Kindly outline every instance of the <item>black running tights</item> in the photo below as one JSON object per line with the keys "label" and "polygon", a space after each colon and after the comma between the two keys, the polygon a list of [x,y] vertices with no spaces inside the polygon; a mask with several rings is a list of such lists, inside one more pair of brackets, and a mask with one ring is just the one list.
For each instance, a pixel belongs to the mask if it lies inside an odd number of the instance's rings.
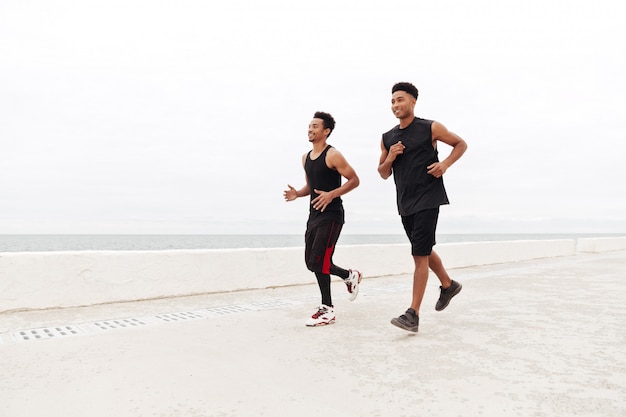
{"label": "black running tights", "polygon": [[[330,274],[324,274],[320,272],[315,273],[317,279],[321,294],[322,298],[322,304],[332,307],[331,286],[331,278]],[[339,267],[335,265],[331,265],[331,274],[338,276],[343,279],[349,278],[349,271],[345,269]]]}

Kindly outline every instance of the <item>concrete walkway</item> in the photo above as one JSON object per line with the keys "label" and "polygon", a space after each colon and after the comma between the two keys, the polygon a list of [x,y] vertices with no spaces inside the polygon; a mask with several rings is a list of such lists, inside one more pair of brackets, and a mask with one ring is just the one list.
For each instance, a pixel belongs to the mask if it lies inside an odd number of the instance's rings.
{"label": "concrete walkway", "polygon": [[432,276],[422,308],[420,330],[416,335],[393,327],[388,321],[405,310],[410,300],[411,275],[364,279],[359,297],[352,303],[346,300],[345,287],[339,280],[333,283],[337,324],[320,328],[306,328],[303,324],[319,301],[317,285],[311,285],[69,309],[7,313],[0,315],[0,417],[76,417],[331,416],[626,416],[626,252],[620,251],[451,270],[451,275],[465,286],[444,312],[434,311],[439,286]]}

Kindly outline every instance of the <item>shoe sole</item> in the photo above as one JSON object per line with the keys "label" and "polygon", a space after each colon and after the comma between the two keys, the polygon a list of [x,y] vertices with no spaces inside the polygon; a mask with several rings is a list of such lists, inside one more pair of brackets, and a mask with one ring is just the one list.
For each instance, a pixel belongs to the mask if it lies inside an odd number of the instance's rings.
{"label": "shoe sole", "polygon": [[330,320],[332,321],[326,322],[321,322],[317,324],[305,324],[306,327],[320,327],[333,324],[335,323],[335,319]]}
{"label": "shoe sole", "polygon": [[405,325],[396,318],[392,318],[394,319],[391,319],[391,324],[395,326],[404,330],[414,332],[418,332],[418,326],[414,326],[410,327]]}
{"label": "shoe sole", "polygon": [[359,287],[362,279],[362,275],[359,271],[359,277],[357,283],[357,284],[354,289],[353,292],[349,293],[349,301],[354,301],[357,297],[359,291]]}
{"label": "shoe sole", "polygon": [[462,284],[459,283],[459,286],[455,292],[451,295],[446,304],[439,308],[435,307],[436,311],[441,311],[445,309],[449,304],[450,303],[452,298],[458,294],[461,290],[462,288]]}

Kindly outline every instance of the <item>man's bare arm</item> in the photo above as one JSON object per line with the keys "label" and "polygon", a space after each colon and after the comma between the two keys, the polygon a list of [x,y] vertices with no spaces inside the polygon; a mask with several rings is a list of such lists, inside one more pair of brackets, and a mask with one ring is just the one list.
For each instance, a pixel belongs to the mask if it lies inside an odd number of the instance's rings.
{"label": "man's bare arm", "polygon": [[385,147],[383,142],[381,139],[381,156],[379,162],[378,171],[380,175],[384,180],[390,177],[392,173],[392,166],[394,162],[398,155],[402,154],[405,148],[401,141],[398,142],[390,147],[389,152]]}
{"label": "man's bare arm", "polygon": [[[305,176],[306,183],[301,189],[297,190],[292,186],[288,184],[288,189],[284,191],[283,195],[286,202],[292,201],[299,197],[302,197],[310,195],[310,188],[308,180],[308,177]],[[306,160],[306,154],[304,154],[302,158],[303,167]]]}
{"label": "man's bare arm", "polygon": [[467,144],[464,140],[454,133],[450,131],[442,124],[438,122],[433,122],[432,127],[432,134],[433,146],[436,146],[436,141],[440,141],[447,144],[453,148],[450,154],[443,161],[432,164],[428,166],[428,173],[438,178],[442,176],[452,164],[453,164],[464,154],[467,149]]}
{"label": "man's bare arm", "polygon": [[337,170],[347,181],[337,188],[329,191],[314,190],[315,193],[319,194],[311,203],[314,209],[324,211],[327,206],[336,198],[341,196],[355,189],[361,183],[355,170],[350,165],[340,152],[333,148],[331,148],[327,154],[326,161],[327,165],[331,168]]}

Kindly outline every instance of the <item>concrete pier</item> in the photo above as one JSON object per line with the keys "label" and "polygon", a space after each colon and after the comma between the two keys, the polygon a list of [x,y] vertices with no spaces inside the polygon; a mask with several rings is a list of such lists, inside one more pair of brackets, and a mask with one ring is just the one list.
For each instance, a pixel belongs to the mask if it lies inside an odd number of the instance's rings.
{"label": "concrete pier", "polygon": [[411,274],[404,273],[373,277],[366,271],[358,299],[349,303],[342,282],[332,282],[337,323],[323,328],[306,328],[303,323],[319,302],[318,290],[310,276],[308,284],[65,308],[0,313],[0,415],[4,417],[273,416],[626,416],[626,249],[606,251],[575,251],[571,254],[450,269],[452,277],[463,283],[463,290],[442,313],[433,309],[439,292],[436,277],[430,279],[420,317],[420,330],[416,335],[393,327],[388,321],[403,312],[410,302]]}

